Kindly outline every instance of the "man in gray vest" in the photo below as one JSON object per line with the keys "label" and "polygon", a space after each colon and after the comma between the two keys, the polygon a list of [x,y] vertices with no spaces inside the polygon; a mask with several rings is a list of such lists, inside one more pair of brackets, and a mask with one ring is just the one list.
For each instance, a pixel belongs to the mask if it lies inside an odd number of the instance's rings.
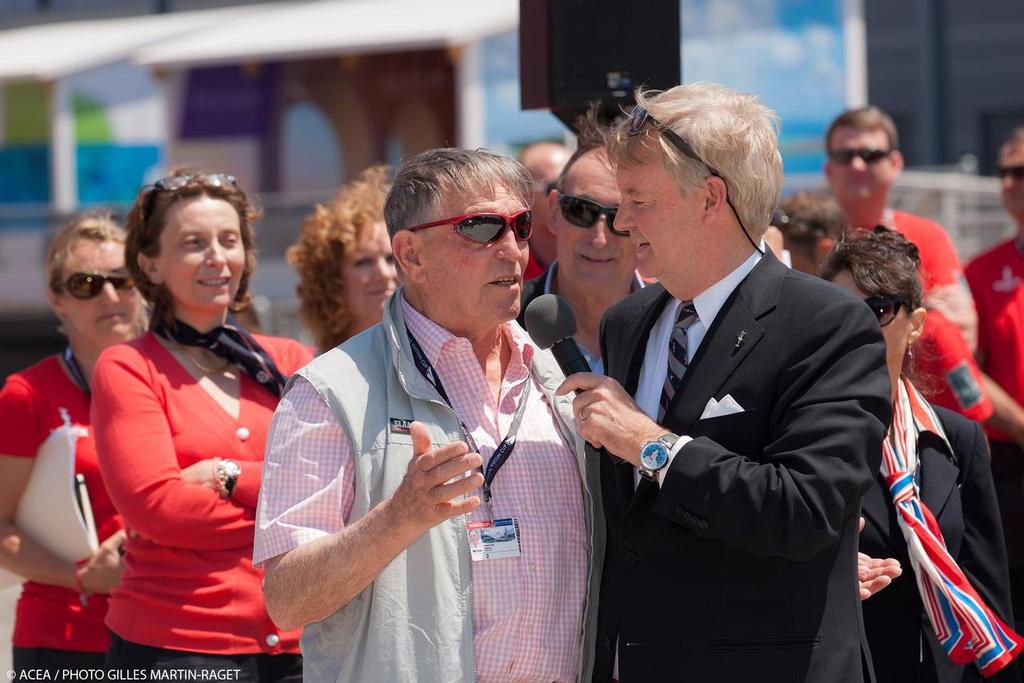
{"label": "man in gray vest", "polygon": [[401,166],[385,204],[385,217],[404,284],[386,305],[382,323],[326,353],[296,374],[279,406],[269,433],[253,560],[266,569],[265,593],[268,612],[281,628],[305,627],[303,642],[306,681],[575,681],[590,678],[592,627],[605,531],[595,512],[599,487],[595,459],[585,459],[583,443],[574,430],[570,399],[554,395],[564,377],[551,355],[535,348],[517,323],[530,228],[531,177],[518,162],[482,151],[443,149],[422,153]]}

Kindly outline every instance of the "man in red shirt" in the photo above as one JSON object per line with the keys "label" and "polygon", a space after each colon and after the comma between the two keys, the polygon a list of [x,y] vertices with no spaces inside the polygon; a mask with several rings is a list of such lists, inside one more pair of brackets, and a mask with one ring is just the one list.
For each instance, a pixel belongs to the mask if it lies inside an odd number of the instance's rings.
{"label": "man in red shirt", "polygon": [[955,248],[943,227],[925,218],[891,209],[888,203],[890,189],[903,169],[903,159],[898,149],[897,131],[890,116],[876,107],[870,106],[846,111],[833,121],[826,134],[828,157],[825,167],[826,177],[850,227],[868,229],[883,225],[901,232],[919,248],[925,297],[924,302],[929,312],[923,335],[913,358],[918,384],[935,404],[954,410],[972,419],[983,422],[993,417],[993,407],[987,391],[988,385],[973,356],[977,335],[977,318]]}
{"label": "man in red shirt", "polygon": [[978,357],[981,366],[996,384],[990,391],[996,413],[986,426],[991,446],[993,472],[1003,518],[1009,556],[1015,613],[1024,614],[1024,553],[1024,488],[1024,407],[1024,331],[1024,254],[1024,126],[1016,129],[1002,146],[999,163],[1004,207],[1017,224],[1018,234],[976,257],[967,265],[966,276],[979,312]]}

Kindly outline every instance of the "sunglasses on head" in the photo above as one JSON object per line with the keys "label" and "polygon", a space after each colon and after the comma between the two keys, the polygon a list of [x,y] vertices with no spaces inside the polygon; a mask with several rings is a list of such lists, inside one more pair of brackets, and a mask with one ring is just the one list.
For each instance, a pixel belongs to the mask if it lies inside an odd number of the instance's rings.
{"label": "sunglasses on head", "polygon": [[849,149],[829,150],[828,157],[831,162],[836,164],[847,165],[851,164],[855,157],[859,158],[867,164],[874,164],[889,156],[892,150],[883,150],[872,148],[860,148],[856,149]]}
{"label": "sunglasses on head", "polygon": [[874,296],[863,299],[875,315],[881,327],[884,327],[893,322],[903,303],[902,299],[898,296]]}
{"label": "sunglasses on head", "polygon": [[171,176],[161,179],[150,185],[143,188],[145,195],[142,214],[144,218],[149,215],[153,199],[157,191],[168,192],[173,192],[183,188],[193,181],[197,181],[204,187],[210,188],[231,187],[237,187],[237,181],[235,176],[228,174],[191,174]]}
{"label": "sunglasses on head", "polygon": [[510,216],[499,214],[481,213],[461,215],[410,227],[409,231],[414,232],[441,225],[452,225],[457,235],[475,243],[486,244],[497,242],[504,234],[507,229],[511,229],[519,242],[528,240],[532,234],[532,222],[531,211],[527,209]]}
{"label": "sunglasses on head", "polygon": [[630,114],[627,124],[627,132],[630,137],[639,135],[650,122],[668,142],[678,151],[685,156],[703,165],[708,171],[711,176],[719,178],[726,187],[726,201],[748,241],[760,253],[764,253],[758,244],[752,239],[732,201],[729,190],[729,183],[721,173],[698,155],[689,143],[671,129],[659,121],[639,105],[635,105]]}
{"label": "sunglasses on head", "polygon": [[134,279],[124,274],[118,274],[104,275],[97,273],[76,272],[68,277],[61,287],[76,299],[85,300],[92,299],[101,293],[105,283],[109,282],[116,290],[125,290],[133,288],[135,284]]}
{"label": "sunglasses on head", "polygon": [[614,235],[628,237],[630,232],[617,230],[613,226],[618,208],[617,206],[604,206],[586,198],[571,195],[559,194],[558,205],[563,216],[572,224],[582,228],[592,228],[603,214],[605,218],[607,227]]}
{"label": "sunglasses on head", "polygon": [[1011,178],[1016,181],[1020,181],[1024,180],[1024,165],[1018,165],[1014,166],[999,167],[997,174],[1000,178],[1004,179]]}

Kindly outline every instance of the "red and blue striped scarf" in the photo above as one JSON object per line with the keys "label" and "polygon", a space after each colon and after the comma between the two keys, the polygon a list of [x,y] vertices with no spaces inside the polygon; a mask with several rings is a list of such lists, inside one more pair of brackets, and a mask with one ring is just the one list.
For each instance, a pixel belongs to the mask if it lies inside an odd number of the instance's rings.
{"label": "red and blue striped scarf", "polygon": [[918,456],[918,435],[925,431],[935,434],[949,446],[949,441],[933,409],[908,381],[900,380],[892,423],[884,444],[881,470],[890,490],[924,606],[939,642],[954,664],[962,665],[975,661],[985,677],[992,676],[1019,655],[1024,641],[988,607],[972,586],[948,550],[936,519],[920,498],[916,476],[920,463]]}

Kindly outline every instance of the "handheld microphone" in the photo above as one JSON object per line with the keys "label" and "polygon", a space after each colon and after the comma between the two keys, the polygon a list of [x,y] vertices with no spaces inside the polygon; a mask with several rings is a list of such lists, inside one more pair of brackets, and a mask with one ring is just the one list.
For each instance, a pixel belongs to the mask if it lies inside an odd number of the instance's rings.
{"label": "handheld microphone", "polygon": [[544,294],[533,300],[526,308],[525,319],[527,330],[535,344],[544,350],[550,349],[561,369],[567,377],[578,372],[591,372],[590,366],[573,337],[577,331],[577,322],[570,304],[563,298],[553,294]]}

